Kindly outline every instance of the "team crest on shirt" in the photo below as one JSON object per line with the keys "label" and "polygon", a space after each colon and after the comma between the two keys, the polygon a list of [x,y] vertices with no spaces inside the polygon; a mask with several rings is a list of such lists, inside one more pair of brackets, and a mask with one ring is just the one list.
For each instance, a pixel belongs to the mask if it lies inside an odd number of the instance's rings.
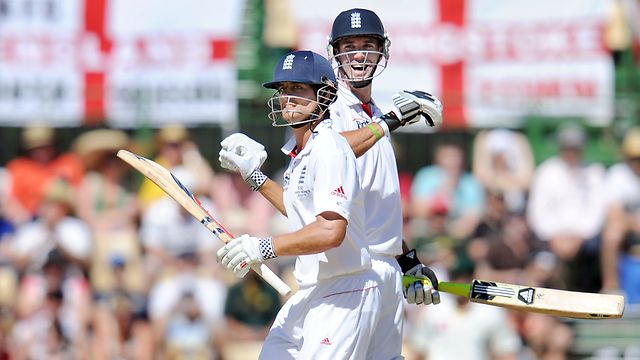
{"label": "team crest on shirt", "polygon": [[332,191],[331,190],[331,195],[339,197],[345,199],[343,200],[347,200],[347,196],[345,192],[344,191],[342,186],[340,186]]}

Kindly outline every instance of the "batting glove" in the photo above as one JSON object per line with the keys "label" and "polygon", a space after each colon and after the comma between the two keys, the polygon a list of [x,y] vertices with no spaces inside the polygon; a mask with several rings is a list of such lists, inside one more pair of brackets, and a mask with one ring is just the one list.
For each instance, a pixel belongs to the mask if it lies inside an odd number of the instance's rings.
{"label": "batting glove", "polygon": [[382,116],[379,122],[387,133],[393,131],[399,127],[418,122],[421,116],[425,117],[427,123],[432,127],[440,126],[442,123],[442,103],[434,96],[425,92],[417,90],[411,91],[401,91],[395,94],[392,99],[396,109]]}
{"label": "batting glove", "polygon": [[249,186],[255,191],[263,184],[267,177],[259,169],[265,161],[267,156],[264,146],[245,135],[240,133],[235,133],[224,139],[221,143],[222,148],[219,153],[219,160],[222,167],[234,172],[238,172]]}
{"label": "batting glove", "polygon": [[[409,91],[405,90],[397,93],[394,97],[394,103],[399,102],[406,103],[410,101],[413,101],[419,104],[420,110],[419,109],[420,115],[424,116],[428,125],[432,127],[439,127],[442,123],[442,110],[443,108],[441,102],[436,97],[429,93],[418,90]],[[415,118],[412,118],[413,120],[406,123],[408,124],[419,121]]]}
{"label": "batting glove", "polygon": [[415,250],[411,250],[401,256],[398,260],[404,275],[409,275],[418,278],[428,280],[428,282],[420,281],[413,282],[406,286],[403,286],[403,293],[408,303],[413,304],[422,304],[426,305],[433,304],[435,305],[440,303],[440,295],[437,290],[438,282],[436,275],[431,269],[422,264],[416,255]]}
{"label": "batting glove", "polygon": [[273,250],[272,237],[260,238],[252,237],[246,234],[232,240],[217,251],[217,260],[227,269],[233,271],[236,276],[240,278],[244,277],[248,272],[252,264],[259,264],[268,259],[275,258],[276,256]]}

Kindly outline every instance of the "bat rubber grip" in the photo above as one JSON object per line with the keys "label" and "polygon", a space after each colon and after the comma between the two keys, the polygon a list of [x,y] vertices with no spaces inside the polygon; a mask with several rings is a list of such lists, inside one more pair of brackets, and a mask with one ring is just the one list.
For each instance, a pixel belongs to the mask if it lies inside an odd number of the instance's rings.
{"label": "bat rubber grip", "polygon": [[290,294],[291,288],[283,281],[269,268],[264,264],[260,264],[260,266],[252,265],[251,268],[276,290],[280,295],[286,296]]}

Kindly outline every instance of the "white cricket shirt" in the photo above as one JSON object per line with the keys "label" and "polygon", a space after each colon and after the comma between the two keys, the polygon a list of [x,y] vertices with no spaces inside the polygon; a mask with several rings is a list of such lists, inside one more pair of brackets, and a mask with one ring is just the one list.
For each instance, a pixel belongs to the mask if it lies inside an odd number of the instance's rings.
{"label": "white cricket shirt", "polygon": [[[371,252],[383,255],[394,256],[402,254],[402,213],[397,164],[388,133],[369,150],[356,160],[361,182],[361,186],[365,193],[365,203],[366,219],[365,223],[366,237]],[[356,130],[365,127],[375,119],[383,115],[381,111],[372,100],[368,105],[372,112],[372,118],[364,111],[359,100],[347,87],[340,83],[337,101],[330,106],[332,129],[337,132]]]}
{"label": "white cricket shirt", "polygon": [[608,205],[615,203],[620,204],[627,212],[631,214],[640,212],[640,179],[626,163],[616,163],[608,171],[606,176],[605,191],[606,200]]}
{"label": "white cricket shirt", "polygon": [[[284,174],[283,188],[284,192],[283,198],[291,231],[295,231],[315,221],[317,215],[327,211],[334,212],[347,219],[348,224],[345,238],[340,246],[318,254],[302,255],[297,257],[294,273],[295,278],[301,287],[315,284],[319,281],[341,275],[358,272],[371,268],[370,256],[364,238],[364,211],[363,194],[360,188],[355,157],[345,138],[329,129],[324,120],[319,124],[305,146],[290,162]],[[282,149],[285,154],[290,154],[295,146],[295,140],[291,139]]]}

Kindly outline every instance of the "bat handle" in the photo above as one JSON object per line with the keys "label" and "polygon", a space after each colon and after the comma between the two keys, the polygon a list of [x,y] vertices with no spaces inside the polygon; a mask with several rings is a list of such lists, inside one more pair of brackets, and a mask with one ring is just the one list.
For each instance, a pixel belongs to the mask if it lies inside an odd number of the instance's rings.
{"label": "bat handle", "polygon": [[428,278],[424,277],[418,277],[411,275],[403,275],[402,277],[402,281],[403,287],[407,287],[408,286],[415,282],[421,282],[426,286],[432,287],[432,283]]}
{"label": "bat handle", "polygon": [[264,264],[258,265],[256,264],[251,266],[252,269],[268,283],[275,288],[277,292],[283,296],[287,296],[291,292],[291,288],[283,281],[270,269]]}
{"label": "bat handle", "polygon": [[[470,297],[471,285],[472,284],[449,282],[438,282],[438,290],[444,292],[464,297]],[[402,280],[403,287],[406,287],[417,281],[421,281],[425,286],[432,286],[431,281],[427,278],[417,277],[410,275],[403,275]]]}

